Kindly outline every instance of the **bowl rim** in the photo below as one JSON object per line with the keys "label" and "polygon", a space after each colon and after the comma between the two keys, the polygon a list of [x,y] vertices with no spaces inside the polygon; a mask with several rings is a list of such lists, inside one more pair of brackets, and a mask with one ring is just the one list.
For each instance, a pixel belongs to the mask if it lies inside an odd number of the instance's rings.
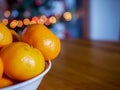
{"label": "bowl rim", "polygon": [[45,76],[48,72],[50,69],[52,64],[50,60],[48,61],[46,61],[46,67],[44,71],[37,76],[32,78],[32,79],[27,80],[14,85],[9,86],[2,88],[0,88],[0,90],[5,90],[10,89],[11,90],[16,89],[20,87],[24,86],[33,82],[40,78],[44,78],[42,77]]}

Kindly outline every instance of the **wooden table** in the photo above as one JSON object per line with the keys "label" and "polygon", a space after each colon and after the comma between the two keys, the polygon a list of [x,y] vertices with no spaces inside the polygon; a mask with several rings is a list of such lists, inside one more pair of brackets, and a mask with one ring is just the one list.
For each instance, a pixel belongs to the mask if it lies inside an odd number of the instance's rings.
{"label": "wooden table", "polygon": [[55,59],[57,60],[52,61],[52,67],[50,71],[44,78],[41,84],[38,89],[39,90],[120,90],[120,42],[108,42],[96,41],[78,40],[63,40],[61,41],[62,47],[60,55]]}

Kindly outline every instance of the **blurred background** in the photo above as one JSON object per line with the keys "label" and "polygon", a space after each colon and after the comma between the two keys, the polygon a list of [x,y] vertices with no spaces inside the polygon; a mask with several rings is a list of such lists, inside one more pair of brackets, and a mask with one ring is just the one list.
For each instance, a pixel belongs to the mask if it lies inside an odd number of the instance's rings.
{"label": "blurred background", "polygon": [[18,32],[22,31],[25,27],[27,25],[37,23],[42,23],[46,25],[48,27],[61,39],[71,38],[74,39],[83,39],[98,40],[115,41],[119,41],[120,39],[120,0],[0,0],[0,21],[2,22],[10,28],[11,28],[17,31]]}

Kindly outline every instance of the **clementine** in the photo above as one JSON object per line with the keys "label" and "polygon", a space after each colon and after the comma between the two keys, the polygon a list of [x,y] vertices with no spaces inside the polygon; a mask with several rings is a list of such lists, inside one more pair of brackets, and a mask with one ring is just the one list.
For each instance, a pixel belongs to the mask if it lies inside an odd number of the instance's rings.
{"label": "clementine", "polygon": [[0,23],[0,47],[4,47],[3,46],[11,43],[12,41],[12,35],[9,29],[2,23]]}
{"label": "clementine", "polygon": [[2,78],[3,72],[3,67],[4,69],[2,59],[0,57],[0,80]]}
{"label": "clementine", "polygon": [[46,61],[47,60],[52,60],[57,57],[60,51],[61,46],[60,45],[60,41],[58,37],[44,25],[42,24],[34,24],[30,26],[29,26],[23,31],[22,36],[22,41],[27,43],[31,45],[35,48],[39,49],[43,55]]}
{"label": "clementine", "polygon": [[2,88],[12,85],[16,83],[15,81],[5,76],[3,76],[0,80],[0,88]]}
{"label": "clementine", "polygon": [[0,55],[2,59],[4,67],[4,71],[6,75],[12,79],[19,80],[17,81],[22,81],[30,79],[35,76],[39,74],[44,70],[45,66],[45,61],[43,56],[40,51],[34,48],[29,46],[27,43],[19,42],[14,42],[10,44],[1,50]]}
{"label": "clementine", "polygon": [[15,42],[20,41],[20,37],[18,33],[11,29],[10,28],[11,35],[12,33],[13,42]]}

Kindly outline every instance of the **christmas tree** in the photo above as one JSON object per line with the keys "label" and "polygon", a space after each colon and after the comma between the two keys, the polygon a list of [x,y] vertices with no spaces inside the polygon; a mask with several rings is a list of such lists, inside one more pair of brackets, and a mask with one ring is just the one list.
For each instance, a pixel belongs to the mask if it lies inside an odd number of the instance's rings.
{"label": "christmas tree", "polygon": [[13,14],[14,20],[15,18],[19,19],[23,19],[27,17],[27,18],[31,18],[31,17],[40,15],[43,13],[39,10],[43,7],[46,7],[44,8],[48,9],[52,8],[48,5],[51,5],[49,4],[51,0],[28,0],[30,1],[26,0],[7,0],[8,4],[8,8]]}
{"label": "christmas tree", "polygon": [[[8,25],[11,29],[11,27],[18,31],[21,30],[23,30],[25,25],[31,24],[38,23],[38,21],[42,22],[44,24],[52,30],[58,37],[62,39],[67,38],[77,38],[81,36],[82,36],[82,19],[80,18],[79,14],[79,10],[81,12],[79,9],[82,5],[81,0],[68,0],[70,1],[64,0],[7,0],[8,4],[8,9],[6,10],[9,10],[11,14],[9,17],[7,16],[9,20],[9,24]],[[7,20],[2,21],[5,23],[6,23]],[[17,22],[18,23],[19,20],[19,24],[14,24]],[[27,24],[23,22],[26,21],[27,21]],[[81,25],[78,24],[80,24],[81,22]],[[80,2],[81,4],[79,4]],[[78,13],[76,13],[77,11]],[[15,21],[16,19],[17,21]]]}

